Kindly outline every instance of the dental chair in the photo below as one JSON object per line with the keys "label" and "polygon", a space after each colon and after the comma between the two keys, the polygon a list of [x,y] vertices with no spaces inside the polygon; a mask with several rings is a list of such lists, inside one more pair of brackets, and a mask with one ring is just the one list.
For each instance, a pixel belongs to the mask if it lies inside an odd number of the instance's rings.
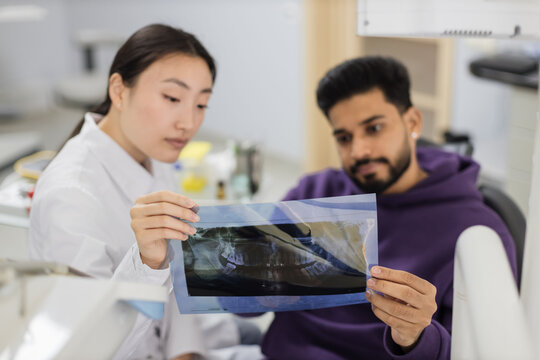
{"label": "dental chair", "polygon": [[513,200],[501,190],[491,185],[484,184],[479,186],[479,189],[482,194],[485,204],[496,212],[501,218],[507,227],[515,243],[517,264],[517,284],[519,290],[521,279],[524,247],[526,230],[526,220],[524,215]]}
{"label": "dental chair", "polygon": [[[507,227],[514,241],[516,250],[517,270],[517,280],[518,290],[521,281],[523,257],[526,229],[526,220],[524,215],[515,202],[498,187],[488,184],[479,184],[479,190],[482,194],[484,203],[498,214]],[[449,132],[445,132],[444,137],[445,141],[442,145],[423,138],[419,139],[417,145],[420,147],[434,147],[467,156],[472,157],[474,148],[469,137],[465,134],[456,134]]]}

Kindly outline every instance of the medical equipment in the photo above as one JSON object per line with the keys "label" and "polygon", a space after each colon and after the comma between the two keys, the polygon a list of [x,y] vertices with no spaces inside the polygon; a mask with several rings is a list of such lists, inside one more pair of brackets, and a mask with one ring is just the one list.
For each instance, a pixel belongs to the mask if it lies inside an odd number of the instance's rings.
{"label": "medical equipment", "polygon": [[25,228],[29,225],[28,215],[31,207],[31,199],[33,195],[36,181],[46,167],[56,154],[54,151],[40,151],[19,159],[15,162],[14,167],[15,172],[7,176],[0,185],[0,223]]}
{"label": "medical equipment", "polygon": [[231,143],[235,156],[236,162],[236,166],[231,176],[231,186],[235,199],[251,199],[254,194],[258,191],[261,182],[262,164],[262,155],[260,147],[258,144],[247,142],[235,142]]}
{"label": "medical equipment", "polygon": [[357,0],[357,33],[363,36],[446,37],[487,37],[510,38],[536,38],[540,37],[539,21],[540,17],[540,2],[533,0],[501,0],[495,1],[489,0]]}
{"label": "medical equipment", "polygon": [[18,173],[13,172],[4,179],[0,185],[0,224],[24,228],[29,227],[29,220],[28,216],[31,204],[31,199],[30,194],[32,194],[35,186],[35,180],[20,176]]}
{"label": "medical equipment", "polygon": [[57,153],[53,151],[40,151],[28,156],[22,158],[16,161],[14,165],[14,170],[20,175],[32,179],[37,180],[43,171]]}
{"label": "medical equipment", "polygon": [[190,141],[180,154],[178,160],[174,165],[179,191],[197,200],[211,200],[221,202],[249,202],[258,191],[261,183],[262,173],[262,152],[259,144],[245,141],[228,140],[225,149],[221,151],[212,151],[212,143],[204,141]]}
{"label": "medical equipment", "polygon": [[86,358],[102,359],[111,357],[130,331],[139,311],[157,318],[162,314],[163,304],[168,298],[166,287],[140,283],[114,282],[107,279],[93,279],[63,264],[31,261],[12,261],[0,260],[0,317],[5,326],[0,326],[0,359],[72,359],[81,358],[81,353]]}

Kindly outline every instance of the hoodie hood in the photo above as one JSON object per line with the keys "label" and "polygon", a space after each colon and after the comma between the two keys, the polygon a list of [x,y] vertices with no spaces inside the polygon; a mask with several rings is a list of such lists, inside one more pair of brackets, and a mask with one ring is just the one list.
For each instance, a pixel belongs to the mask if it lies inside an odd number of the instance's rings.
{"label": "hoodie hood", "polygon": [[459,201],[465,199],[482,199],[481,195],[477,188],[477,182],[480,166],[470,158],[451,153],[434,148],[428,148],[424,147],[417,150],[417,154],[419,165],[428,175],[428,176],[406,192],[398,194],[382,195],[377,197],[378,202],[384,206],[396,206],[422,204],[433,202]]}
{"label": "hoodie hood", "polygon": [[[472,159],[434,148],[425,147],[417,149],[418,165],[429,175],[409,190],[403,193],[377,196],[378,206],[389,207],[398,207],[450,201],[475,200],[482,200],[481,195],[477,188],[477,180],[480,167]],[[298,187],[292,190],[285,196],[284,200],[288,200],[319,197],[354,195],[363,193],[348,176],[343,169],[328,169],[306,177],[301,180]]]}

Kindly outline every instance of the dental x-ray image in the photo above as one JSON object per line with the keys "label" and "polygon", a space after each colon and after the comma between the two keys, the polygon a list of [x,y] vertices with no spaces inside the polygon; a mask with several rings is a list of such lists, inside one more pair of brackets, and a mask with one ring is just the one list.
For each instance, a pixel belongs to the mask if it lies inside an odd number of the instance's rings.
{"label": "dental x-ray image", "polygon": [[249,312],[299,310],[352,304],[365,302],[365,287],[370,267],[378,263],[377,244],[377,222],[375,196],[370,194],[352,196],[273,203],[214,206],[201,206],[199,213],[201,220],[193,225],[197,228],[197,233],[184,242],[169,240],[169,255],[171,263],[171,275],[180,313]]}
{"label": "dental x-ray image", "polygon": [[[313,223],[289,223],[270,225],[219,227],[198,230],[196,234],[183,244],[185,271],[189,296],[254,296],[277,295],[322,295],[361,292],[365,291],[366,275],[366,264],[360,224],[340,222],[315,222]],[[354,260],[349,266],[342,258],[350,252],[355,253]],[[356,247],[351,244],[351,239],[359,243]],[[323,239],[333,240],[324,244]],[[348,239],[349,234],[357,238]],[[331,249],[339,253],[334,254]]]}

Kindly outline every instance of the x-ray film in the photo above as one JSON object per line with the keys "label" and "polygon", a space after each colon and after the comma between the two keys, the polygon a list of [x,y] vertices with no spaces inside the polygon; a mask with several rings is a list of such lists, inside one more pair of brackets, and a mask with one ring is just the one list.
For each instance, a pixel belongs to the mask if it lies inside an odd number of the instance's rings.
{"label": "x-ray film", "polygon": [[354,304],[365,302],[366,281],[369,276],[369,269],[378,263],[377,217],[375,194],[361,195],[272,203],[213,206],[202,206],[199,211],[201,221],[192,224],[198,232],[185,241],[169,241],[170,270],[175,294],[180,313],[215,313],[219,312],[246,313],[313,309]]}

